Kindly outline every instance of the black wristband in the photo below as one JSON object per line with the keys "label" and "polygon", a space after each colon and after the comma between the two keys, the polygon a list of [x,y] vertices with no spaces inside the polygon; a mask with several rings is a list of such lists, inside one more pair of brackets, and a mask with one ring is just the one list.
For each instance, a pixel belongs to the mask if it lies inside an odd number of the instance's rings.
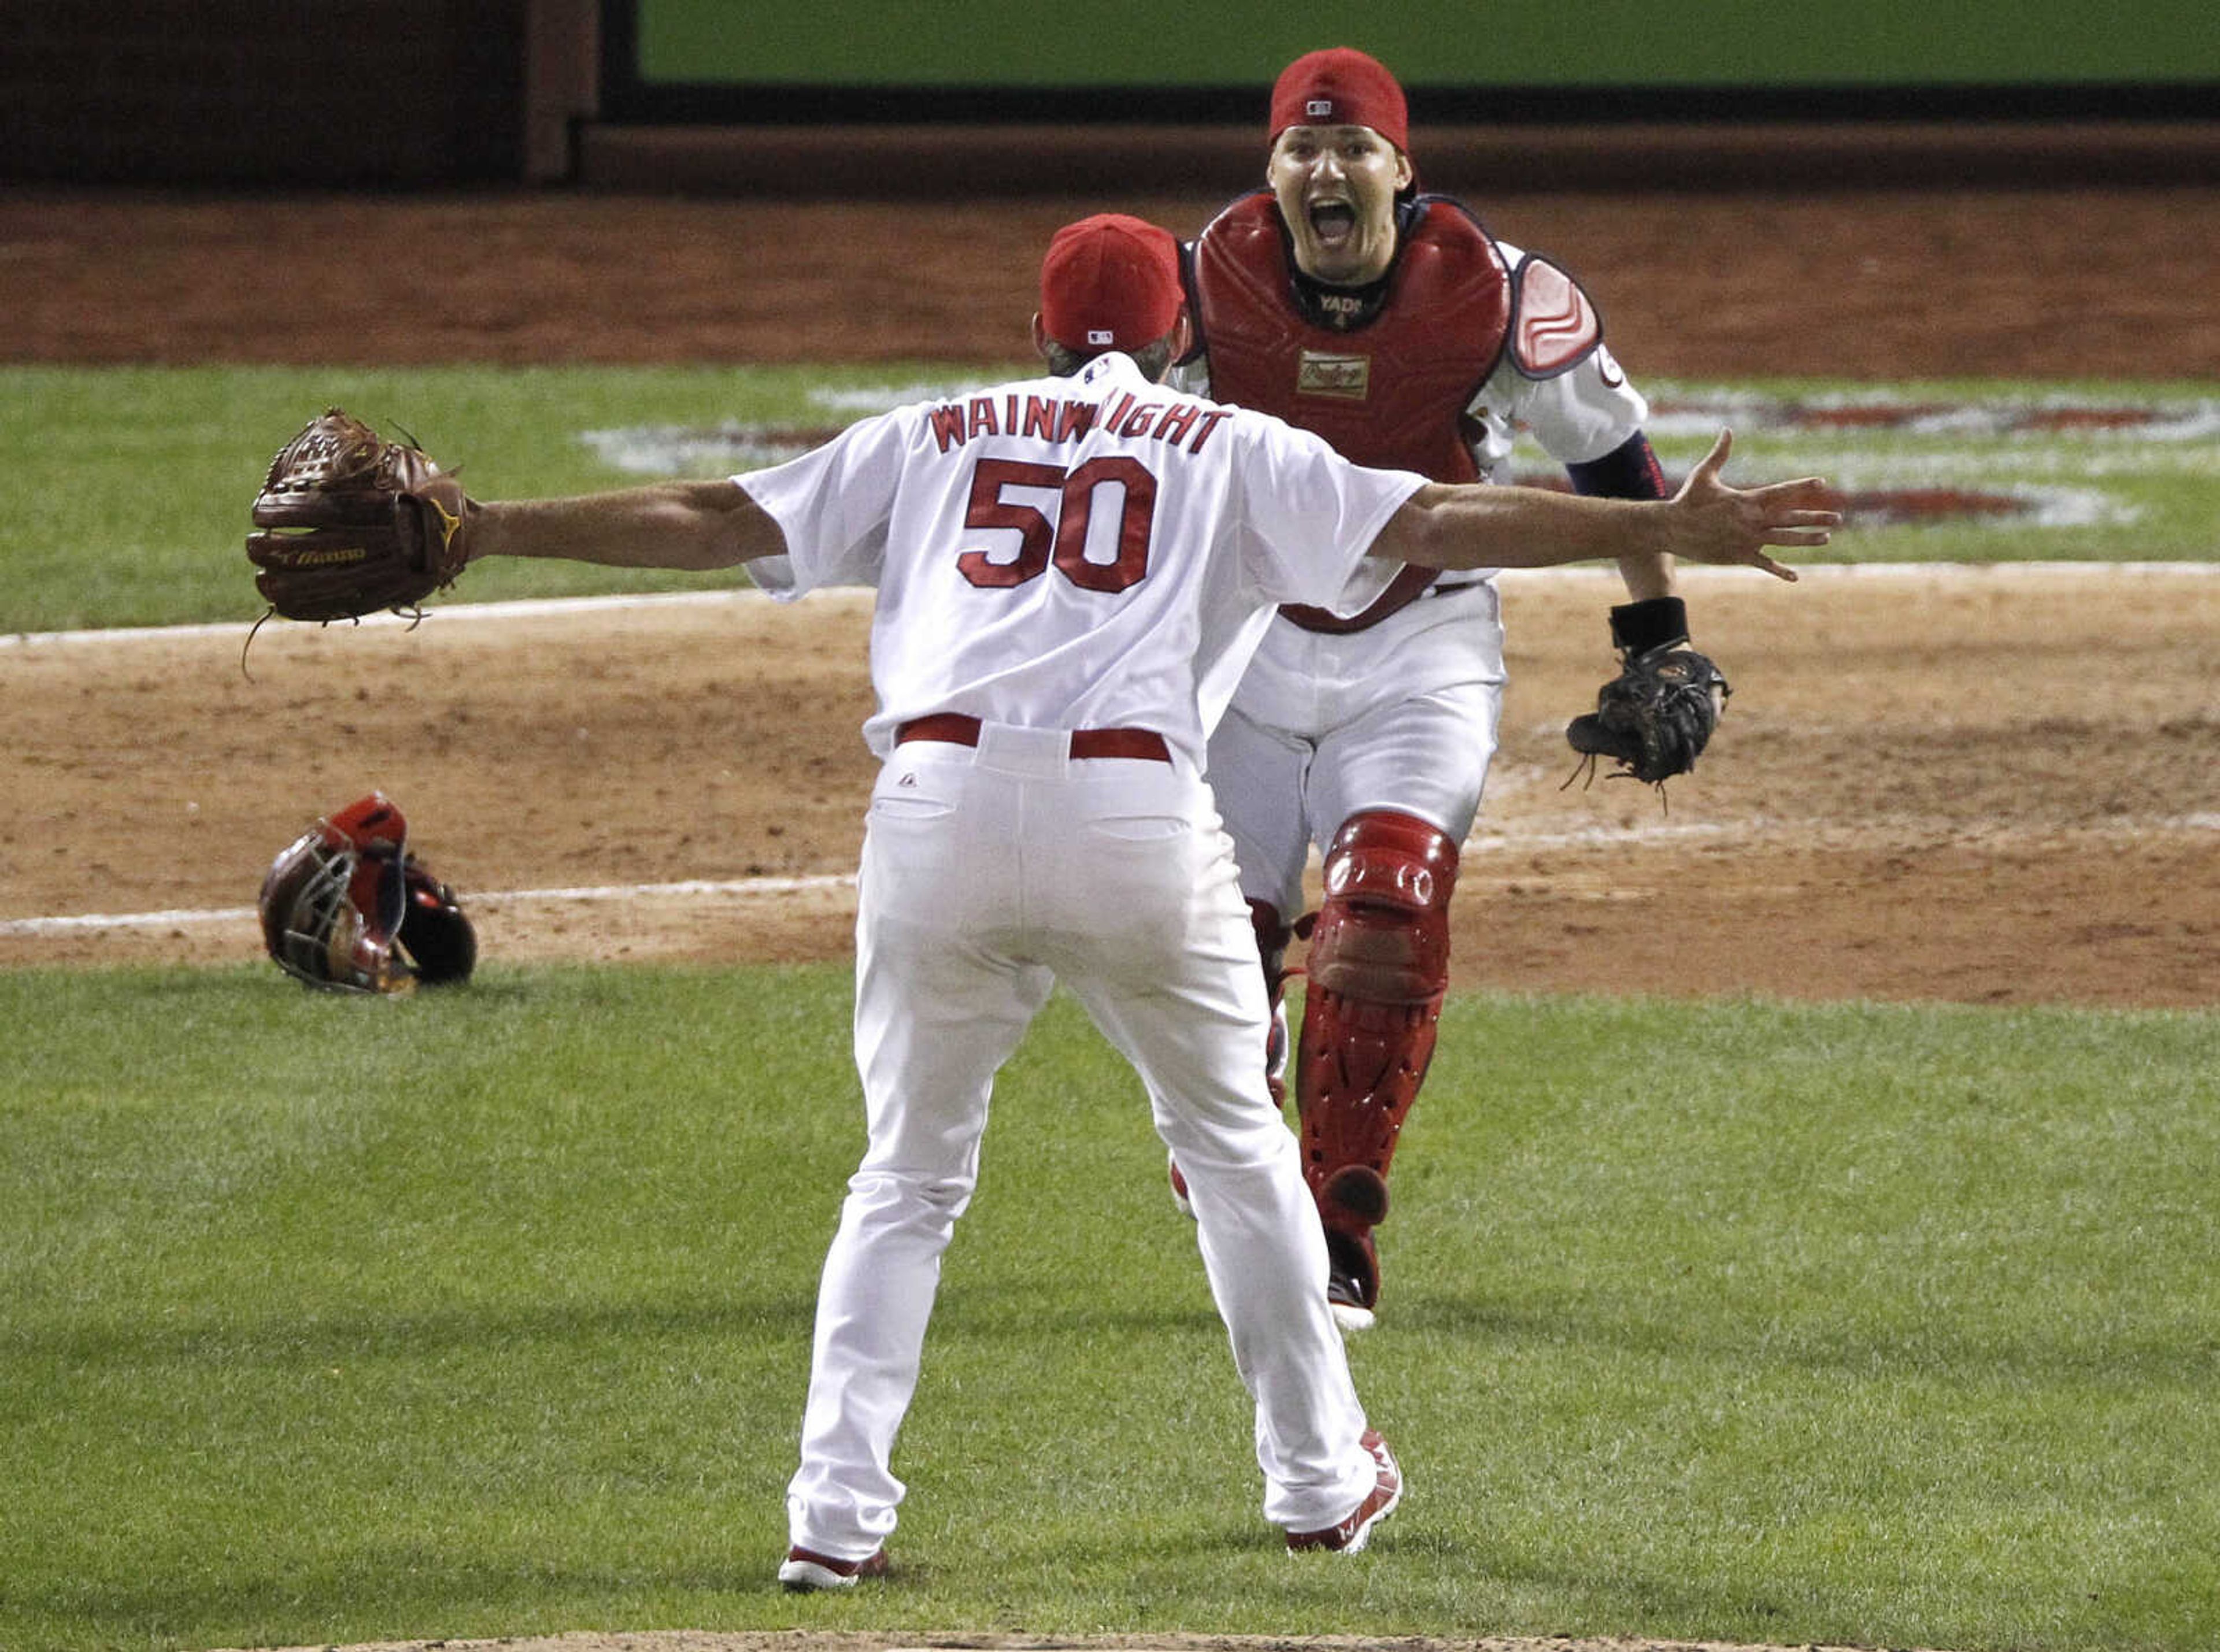
{"label": "black wristband", "polygon": [[1689,639],[1685,601],[1676,596],[1662,596],[1612,608],[1609,614],[1613,645],[1631,654],[1649,653],[1654,650],[1687,643]]}

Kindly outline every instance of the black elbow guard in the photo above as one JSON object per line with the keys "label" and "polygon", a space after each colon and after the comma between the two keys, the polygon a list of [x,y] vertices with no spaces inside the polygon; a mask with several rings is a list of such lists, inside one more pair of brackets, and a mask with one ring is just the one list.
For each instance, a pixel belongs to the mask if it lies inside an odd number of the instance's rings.
{"label": "black elbow guard", "polygon": [[1584,496],[1643,500],[1664,499],[1671,496],[1659,462],[1645,434],[1638,431],[1617,448],[1593,461],[1567,464],[1565,468],[1575,491]]}

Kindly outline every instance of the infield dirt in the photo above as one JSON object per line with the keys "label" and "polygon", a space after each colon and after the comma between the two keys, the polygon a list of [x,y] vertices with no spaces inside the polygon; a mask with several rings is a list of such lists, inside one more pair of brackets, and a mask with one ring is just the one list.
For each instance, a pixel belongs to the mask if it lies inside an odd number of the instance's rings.
{"label": "infield dirt", "polygon": [[[2212,1002],[2220,955],[2220,580],[2203,570],[2094,575],[2022,567],[1946,574],[1817,570],[1794,589],[1742,572],[1688,579],[1698,637],[1735,680],[1733,708],[1702,768],[1662,800],[1625,782],[1559,790],[1571,764],[1559,731],[1608,672],[1603,575],[1506,576],[1510,680],[1500,753],[1456,902],[1455,978],[1460,988],[2190,1006]],[[835,881],[852,867],[868,776],[861,609],[826,599],[784,614],[737,600],[499,621],[450,610],[417,631],[266,629],[245,682],[232,633],[0,648],[12,732],[0,758],[0,920],[246,906],[271,855],[312,815],[381,785],[409,810],[421,850],[473,905],[490,960],[559,956],[730,960],[844,956],[845,888],[548,902],[506,892],[787,876]],[[1035,250],[1053,226],[1104,203],[1045,199],[948,208],[561,196],[264,201],[96,195],[0,201],[0,305],[16,319],[4,352],[19,361],[800,360],[1009,357],[1032,303]],[[1635,374],[2220,377],[2220,190],[2139,191],[1511,197],[1487,214],[1501,234],[1562,256],[1601,296],[1616,351]],[[254,957],[246,922],[0,933],[0,963]],[[1118,203],[1191,228],[1214,202]]]}

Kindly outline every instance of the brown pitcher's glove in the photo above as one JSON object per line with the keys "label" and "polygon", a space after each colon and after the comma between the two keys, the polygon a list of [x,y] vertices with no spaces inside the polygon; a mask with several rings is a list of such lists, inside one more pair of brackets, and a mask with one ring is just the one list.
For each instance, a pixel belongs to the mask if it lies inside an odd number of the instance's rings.
{"label": "brown pitcher's glove", "polygon": [[1678,598],[1659,598],[1612,609],[1612,639],[1621,651],[1622,671],[1599,691],[1596,711],[1575,718],[1566,729],[1568,743],[1585,757],[1590,773],[1597,758],[1610,758],[1619,773],[1654,785],[1690,770],[1704,750],[1732,690],[1714,662],[1687,646],[1685,608]]}
{"label": "brown pitcher's glove", "polygon": [[452,583],[467,561],[468,522],[477,506],[418,446],[386,441],[367,425],[334,406],[310,422],[276,455],[253,508],[253,532],[246,541],[259,590],[277,613],[290,619],[321,621],[356,618],[385,609],[416,614],[424,598]]}

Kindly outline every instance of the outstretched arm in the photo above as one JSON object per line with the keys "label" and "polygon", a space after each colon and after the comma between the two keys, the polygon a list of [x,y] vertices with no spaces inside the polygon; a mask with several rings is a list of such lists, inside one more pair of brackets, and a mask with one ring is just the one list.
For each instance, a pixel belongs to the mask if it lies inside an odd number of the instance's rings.
{"label": "outstretched arm", "polygon": [[667,483],[567,498],[474,503],[466,542],[471,561],[499,556],[570,559],[612,565],[698,570],[721,568],[786,552],[780,527],[741,487],[728,480]]}
{"label": "outstretched arm", "polygon": [[[1638,500],[1658,500],[1671,496],[1665,477],[1645,433],[1638,430],[1618,447],[1593,460],[1566,463],[1565,469],[1575,492],[1587,496]],[[1674,598],[1675,589],[1673,568],[1669,558],[1622,558],[1618,566],[1631,602],[1637,605]],[[1550,383],[1549,389],[1564,385],[1568,391],[1577,390],[1592,368],[1586,365],[1581,371]],[[1624,384],[1606,385],[1599,374],[1597,381],[1601,394],[1612,396],[1629,393]]]}
{"label": "outstretched arm", "polygon": [[1827,544],[1842,517],[1824,480],[1810,477],[1741,490],[1719,478],[1731,446],[1730,433],[1723,429],[1713,448],[1669,502],[1642,502],[1561,494],[1519,487],[1431,484],[1419,489],[1394,514],[1370,548],[1370,554],[1435,568],[1539,567],[1581,561],[1674,558],[1701,564],[1754,566],[1790,582],[1797,575],[1767,554],[1766,546],[1814,546]]}

